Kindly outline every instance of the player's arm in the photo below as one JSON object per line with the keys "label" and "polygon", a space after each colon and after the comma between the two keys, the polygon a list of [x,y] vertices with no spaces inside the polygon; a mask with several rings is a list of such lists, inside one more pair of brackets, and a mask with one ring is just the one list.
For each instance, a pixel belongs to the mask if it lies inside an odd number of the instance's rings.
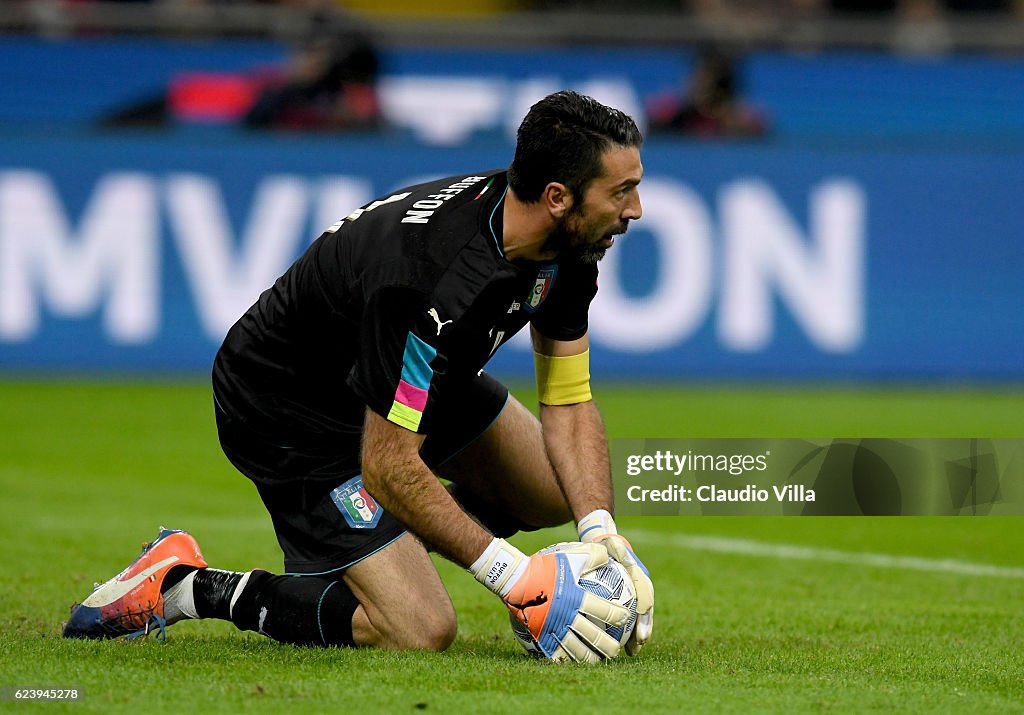
{"label": "player's arm", "polygon": [[532,328],[539,405],[545,447],[571,511],[577,520],[596,509],[612,510],[613,496],[608,445],[604,424],[590,391],[589,358],[589,340],[586,334],[577,340],[565,341],[551,339]]}
{"label": "player's arm", "polygon": [[[442,334],[444,326],[455,320],[444,304],[408,286],[405,264],[383,263],[364,282],[384,284],[370,293],[363,314],[360,338],[360,354],[346,380],[348,385],[366,404],[362,450],[363,483],[369,492],[394,516],[431,547],[469,569],[480,582],[498,595],[514,613],[530,607],[539,607],[530,624],[541,629],[548,657],[581,660],[615,656],[619,643],[589,621],[588,616],[620,625],[629,617],[627,610],[605,599],[582,597],[580,589],[557,578],[565,561],[526,555],[503,540],[493,537],[458,506],[420,457],[419,451],[436,418],[437,398],[450,374],[447,359],[453,327]],[[595,563],[609,556],[604,545],[588,544],[585,552],[571,560]]]}
{"label": "player's arm", "polygon": [[[364,485],[385,508],[425,542],[472,572],[477,580],[499,596],[513,615],[530,628],[542,651],[551,659],[592,662],[616,656],[620,646],[593,619],[616,625],[623,625],[630,615],[623,607],[584,591],[576,583],[579,574],[596,568],[608,560],[607,547],[596,543],[574,545],[556,554],[536,554],[530,558],[503,539],[496,539],[461,510],[418,455],[424,436],[389,421],[368,409],[364,427],[362,467]],[[575,578],[558,577],[568,568]]]}
{"label": "player's arm", "polygon": [[548,338],[532,327],[538,395],[545,447],[559,483],[577,523],[579,539],[586,543],[601,542],[606,546],[610,556],[625,566],[637,592],[638,622],[626,647],[627,653],[634,656],[649,638],[653,627],[653,584],[647,569],[634,553],[628,541],[618,534],[613,515],[613,494],[607,437],[602,419],[589,389],[589,341],[586,334],[577,340],[561,341]]}
{"label": "player's arm", "polygon": [[364,428],[362,462],[364,486],[394,516],[425,542],[443,555],[465,567],[469,567],[494,538],[458,506],[418,454],[426,435],[413,432],[389,421],[368,408]]}

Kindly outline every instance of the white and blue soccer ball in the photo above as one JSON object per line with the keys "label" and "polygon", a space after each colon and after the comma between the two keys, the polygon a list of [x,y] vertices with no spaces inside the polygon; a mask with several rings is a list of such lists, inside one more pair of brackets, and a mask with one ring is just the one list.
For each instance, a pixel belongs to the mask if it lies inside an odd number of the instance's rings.
{"label": "white and blue soccer ball", "polygon": [[[631,616],[624,626],[612,626],[588,616],[595,624],[604,628],[606,633],[623,645],[627,642],[633,631],[637,620],[637,600],[631,579],[623,566],[614,560],[609,560],[606,564],[581,575],[577,582],[581,588],[598,596],[609,600],[629,610]],[[510,621],[515,638],[528,653],[539,657],[543,655],[527,627],[510,614]]]}

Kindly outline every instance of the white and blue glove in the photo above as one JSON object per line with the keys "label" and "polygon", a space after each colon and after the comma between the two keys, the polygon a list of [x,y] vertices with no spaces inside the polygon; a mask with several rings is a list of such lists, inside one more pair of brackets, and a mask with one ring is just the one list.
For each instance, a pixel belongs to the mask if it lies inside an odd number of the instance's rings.
{"label": "white and blue glove", "polygon": [[624,567],[632,580],[637,600],[637,622],[632,634],[625,645],[626,653],[631,656],[636,655],[649,639],[653,629],[654,590],[649,571],[636,556],[627,540],[618,533],[613,517],[608,511],[602,509],[592,512],[578,522],[578,533],[581,542],[603,544],[607,549],[609,556]]}
{"label": "white and blue glove", "polygon": [[537,646],[544,656],[554,661],[596,662],[615,657],[620,649],[620,644],[592,619],[614,626],[622,626],[630,619],[630,613],[626,608],[584,590],[577,584],[581,575],[605,565],[609,558],[609,551],[601,544],[572,542],[549,547],[529,557],[502,539],[495,538],[484,552],[470,568],[476,579],[500,596],[513,617],[529,630]]}

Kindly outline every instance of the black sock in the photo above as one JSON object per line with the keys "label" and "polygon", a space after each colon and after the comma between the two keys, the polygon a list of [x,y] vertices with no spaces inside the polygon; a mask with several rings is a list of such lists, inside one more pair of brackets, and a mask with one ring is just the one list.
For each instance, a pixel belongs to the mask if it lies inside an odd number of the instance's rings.
{"label": "black sock", "polygon": [[250,576],[234,606],[230,620],[240,629],[259,632],[281,642],[300,645],[335,646],[354,646],[352,631],[352,617],[359,603],[352,592],[340,577],[334,578],[314,576],[280,576],[256,569]]}
{"label": "black sock", "polygon": [[200,618],[216,618],[224,620],[230,620],[230,604],[236,588],[246,573],[207,568],[198,569],[193,585],[193,594],[196,611]]}
{"label": "black sock", "polygon": [[160,589],[161,593],[165,593],[171,588],[177,584],[193,571],[198,570],[197,567],[186,565],[179,565],[171,568],[165,577]]}
{"label": "black sock", "polygon": [[244,576],[245,572],[236,572],[210,568],[199,568],[183,565],[170,569],[161,586],[161,593],[165,594],[188,576],[194,572],[195,577],[192,583],[191,595],[196,615],[200,618],[216,618],[230,621],[230,604],[236,588]]}

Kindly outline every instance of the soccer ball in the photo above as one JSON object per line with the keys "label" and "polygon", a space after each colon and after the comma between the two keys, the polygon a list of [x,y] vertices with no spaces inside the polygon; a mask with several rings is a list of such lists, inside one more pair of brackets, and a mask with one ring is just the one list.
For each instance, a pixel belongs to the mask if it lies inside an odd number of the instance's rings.
{"label": "soccer ball", "polygon": [[[603,627],[606,633],[623,645],[627,642],[633,631],[637,620],[637,602],[632,582],[625,568],[615,560],[609,560],[606,564],[581,575],[577,582],[581,588],[598,596],[609,600],[628,609],[631,615],[624,626],[612,626],[588,616],[597,625]],[[521,646],[530,654],[539,657],[544,656],[528,628],[520,622],[510,612],[510,620],[514,636]]]}

